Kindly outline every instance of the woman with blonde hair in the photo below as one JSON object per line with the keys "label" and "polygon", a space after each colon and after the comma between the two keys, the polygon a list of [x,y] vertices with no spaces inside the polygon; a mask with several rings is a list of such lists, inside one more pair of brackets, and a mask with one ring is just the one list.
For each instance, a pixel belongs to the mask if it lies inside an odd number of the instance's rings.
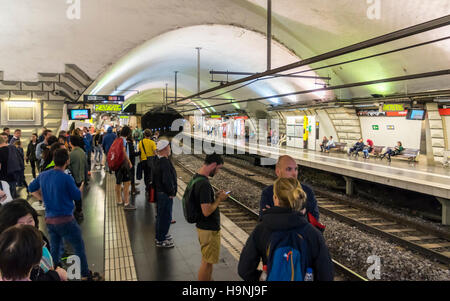
{"label": "woman with blonde hair", "polygon": [[[314,280],[321,281],[333,281],[333,266],[329,252],[322,235],[315,227],[310,224],[305,216],[306,208],[306,194],[302,189],[300,182],[294,178],[278,178],[274,184],[274,207],[267,209],[262,217],[262,221],[254,230],[248,239],[241,253],[238,268],[239,275],[246,281],[258,281],[263,272],[257,269],[261,258],[268,280],[303,280],[307,270],[311,270]],[[286,262],[290,258],[292,262],[288,264],[288,268],[292,265],[296,268],[283,275],[272,273],[277,265],[276,261]],[[277,258],[277,250],[290,248],[289,252],[283,252],[285,260]],[[296,264],[302,262],[299,272]],[[294,270],[296,274],[294,278]]]}

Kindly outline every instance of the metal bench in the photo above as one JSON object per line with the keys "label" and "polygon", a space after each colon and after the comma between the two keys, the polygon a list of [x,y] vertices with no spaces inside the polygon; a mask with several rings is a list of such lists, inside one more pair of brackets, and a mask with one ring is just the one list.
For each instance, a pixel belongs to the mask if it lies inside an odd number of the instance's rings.
{"label": "metal bench", "polygon": [[371,153],[369,153],[369,156],[375,156],[373,157],[378,158],[383,154],[383,150],[385,149],[385,146],[373,146],[373,149]]}
{"label": "metal bench", "polygon": [[336,141],[335,146],[336,147],[330,148],[330,152],[331,150],[335,151],[338,151],[345,152],[345,148],[347,145],[347,143],[341,143],[337,142]]}
{"label": "metal bench", "polygon": [[[412,162],[413,161],[415,162],[420,153],[420,150],[418,149],[405,148],[400,154],[395,156],[391,156],[391,158],[407,159]],[[395,148],[390,147],[386,150],[392,150]]]}

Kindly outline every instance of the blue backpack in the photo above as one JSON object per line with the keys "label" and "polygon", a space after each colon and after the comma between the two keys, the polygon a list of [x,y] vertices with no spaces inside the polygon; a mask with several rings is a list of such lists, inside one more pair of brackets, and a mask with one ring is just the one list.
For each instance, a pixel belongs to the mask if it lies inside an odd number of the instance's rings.
{"label": "blue backpack", "polygon": [[270,243],[267,248],[267,256],[268,260],[267,267],[267,281],[304,281],[304,277],[306,273],[307,268],[310,267],[310,260],[307,248],[307,244],[304,238],[303,231],[305,226],[287,231],[272,232]]}

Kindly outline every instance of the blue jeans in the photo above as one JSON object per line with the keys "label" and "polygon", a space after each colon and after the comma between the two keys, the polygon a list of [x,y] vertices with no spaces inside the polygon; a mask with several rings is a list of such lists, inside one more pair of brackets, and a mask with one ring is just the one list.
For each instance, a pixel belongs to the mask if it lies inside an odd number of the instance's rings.
{"label": "blue jeans", "polygon": [[55,225],[47,224],[48,233],[50,238],[51,253],[55,266],[59,265],[63,250],[63,239],[67,242],[72,246],[74,250],[76,255],[80,258],[81,268],[81,276],[85,277],[89,275],[89,271],[83,238],[82,237],[81,230],[78,224],[75,220],[71,220],[73,221],[67,223]]}
{"label": "blue jeans", "polygon": [[173,199],[166,194],[162,192],[157,192],[157,210],[156,227],[155,232],[157,241],[162,241],[166,240],[166,235],[168,234],[172,219],[172,213]]}
{"label": "blue jeans", "polygon": [[336,147],[334,146],[336,145],[329,145],[331,146],[327,146],[326,149],[328,151],[332,148]]}
{"label": "blue jeans", "polygon": [[102,161],[103,154],[102,149],[100,146],[98,146],[94,148],[94,153],[95,151],[94,158],[97,163],[101,163]]}

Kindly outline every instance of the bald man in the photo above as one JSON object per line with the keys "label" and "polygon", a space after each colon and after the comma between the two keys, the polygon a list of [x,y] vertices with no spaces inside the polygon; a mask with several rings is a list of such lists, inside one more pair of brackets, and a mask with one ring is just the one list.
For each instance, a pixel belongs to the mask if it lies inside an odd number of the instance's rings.
{"label": "bald man", "polygon": [[[275,171],[278,178],[298,178],[298,166],[296,162],[292,157],[286,155],[280,157],[277,162]],[[319,211],[317,205],[317,201],[315,197],[314,193],[310,187],[301,183],[302,188],[307,195],[306,209],[318,222],[319,218]],[[273,197],[273,184],[263,190],[261,197],[260,204],[260,218],[265,210],[269,208],[274,206]]]}

